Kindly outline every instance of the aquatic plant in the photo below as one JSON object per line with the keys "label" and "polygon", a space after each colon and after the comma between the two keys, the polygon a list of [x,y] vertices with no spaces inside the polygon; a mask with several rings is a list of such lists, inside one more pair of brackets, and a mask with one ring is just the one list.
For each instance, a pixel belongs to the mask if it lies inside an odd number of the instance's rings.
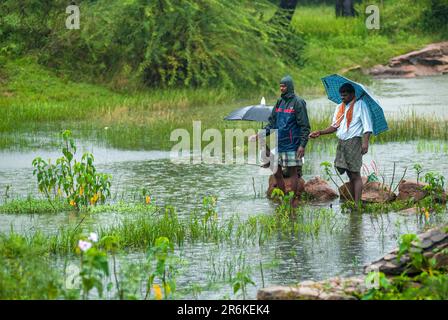
{"label": "aquatic plant", "polygon": [[[205,200],[202,209],[192,211],[188,218],[181,218],[172,206],[158,207],[153,205],[137,204],[134,208],[131,204],[115,206],[125,214],[121,220],[115,224],[107,227],[99,226],[96,231],[101,239],[107,236],[111,236],[115,238],[120,248],[145,248],[153,245],[158,237],[166,237],[172,242],[180,246],[187,242],[193,243],[199,241],[218,243],[222,242],[239,244],[252,243],[264,243],[274,236],[279,235],[290,237],[291,233],[297,235],[309,235],[316,236],[323,229],[335,232],[335,214],[333,210],[321,208],[318,209],[306,206],[299,206],[291,216],[289,210],[279,211],[272,215],[263,214],[251,216],[247,220],[243,220],[236,214],[224,219],[219,219],[214,204],[214,200]],[[28,232],[20,236],[31,246],[35,243],[45,243],[48,252],[65,254],[74,252],[78,240],[86,230],[79,222],[77,226],[61,227],[55,234],[45,234],[40,231]],[[113,205],[106,205],[91,209],[105,210],[113,207]],[[98,246],[102,247],[101,241]]]}
{"label": "aquatic plant", "polygon": [[61,199],[54,199],[51,204],[47,201],[49,200],[37,199],[29,196],[25,199],[13,199],[0,205],[0,213],[11,214],[44,214],[48,213],[52,214],[57,213],[73,210],[73,207],[66,202]]}
{"label": "aquatic plant", "polygon": [[423,166],[421,164],[416,163],[413,167],[416,173],[417,179],[417,184],[419,183],[419,179],[420,175],[423,171]]}
{"label": "aquatic plant", "polygon": [[111,176],[106,174],[98,173],[93,163],[95,159],[91,153],[84,153],[80,161],[74,159],[76,152],[76,146],[69,130],[65,130],[60,134],[63,140],[62,149],[63,157],[57,159],[55,164],[48,163],[40,157],[35,158],[32,163],[34,167],[33,174],[37,176],[39,191],[45,193],[47,199],[51,205],[55,210],[50,192],[53,190],[55,198],[64,196],[69,204],[77,209],[101,202],[103,203],[110,194]]}
{"label": "aquatic plant", "polygon": [[[176,276],[178,269],[178,259],[173,255],[174,247],[168,238],[164,237],[160,237],[155,240],[154,246],[150,247],[148,254],[148,259],[150,262],[154,261],[155,265],[152,272],[149,276],[147,282],[147,292],[145,298],[146,299],[150,296],[151,288],[153,289],[155,298],[156,300],[167,299],[173,296],[176,289]],[[162,285],[163,291],[163,295],[159,286]],[[155,283],[155,281],[160,282],[160,285]]]}
{"label": "aquatic plant", "polygon": [[237,272],[232,282],[232,284],[233,292],[236,296],[240,290],[241,291],[243,300],[245,300],[247,295],[247,286],[250,284],[254,286],[256,285],[254,281],[251,279],[250,274],[250,270],[246,268],[244,270]]}

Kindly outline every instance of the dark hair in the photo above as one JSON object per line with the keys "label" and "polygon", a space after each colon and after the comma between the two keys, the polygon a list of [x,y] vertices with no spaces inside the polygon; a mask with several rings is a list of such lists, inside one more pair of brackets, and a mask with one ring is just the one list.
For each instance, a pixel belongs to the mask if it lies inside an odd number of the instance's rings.
{"label": "dark hair", "polygon": [[344,83],[339,89],[340,94],[341,93],[344,92],[351,93],[355,93],[355,90],[352,84],[348,83]]}

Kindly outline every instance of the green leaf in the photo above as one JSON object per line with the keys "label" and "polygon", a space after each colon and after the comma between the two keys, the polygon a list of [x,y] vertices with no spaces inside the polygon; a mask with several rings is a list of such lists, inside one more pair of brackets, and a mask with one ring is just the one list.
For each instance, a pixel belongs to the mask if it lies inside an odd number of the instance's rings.
{"label": "green leaf", "polygon": [[234,282],[233,289],[235,295],[239,290],[240,290],[241,286],[240,282],[236,282],[235,284]]}

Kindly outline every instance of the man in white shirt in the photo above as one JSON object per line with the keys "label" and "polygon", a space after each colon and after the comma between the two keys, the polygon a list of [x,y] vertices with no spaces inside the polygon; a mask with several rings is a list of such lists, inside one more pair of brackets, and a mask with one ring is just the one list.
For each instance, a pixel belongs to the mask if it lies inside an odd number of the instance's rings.
{"label": "man in white shirt", "polygon": [[354,87],[350,83],[346,83],[341,86],[339,90],[343,102],[337,106],[333,118],[332,125],[324,130],[315,131],[310,134],[309,138],[317,138],[322,135],[334,133],[335,131],[339,140],[336,153],[335,166],[340,174],[347,173],[350,181],[350,192],[354,198],[355,204],[358,208],[362,193],[362,181],[360,171],[362,164],[362,156],[368,152],[369,139],[372,131],[372,123],[369,111],[364,101],[360,100],[356,100]]}

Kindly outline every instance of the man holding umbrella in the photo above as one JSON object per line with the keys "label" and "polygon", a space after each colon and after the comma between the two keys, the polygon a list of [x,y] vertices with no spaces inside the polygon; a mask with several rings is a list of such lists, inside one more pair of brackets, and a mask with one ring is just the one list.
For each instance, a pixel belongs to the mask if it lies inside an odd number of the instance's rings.
{"label": "man holding umbrella", "polygon": [[[283,177],[282,167],[288,167],[289,174],[292,178],[292,190],[298,191],[298,173],[301,173],[302,160],[310,131],[310,126],[305,101],[294,93],[294,85],[291,76],[286,76],[280,80],[281,97],[277,101],[270,116],[268,125],[264,128],[266,136],[270,135],[272,129],[277,129],[277,136],[278,168],[274,174],[279,189],[286,193],[285,183]],[[253,135],[250,140],[258,139],[260,135]],[[296,200],[292,203],[296,205]]]}
{"label": "man holding umbrella", "polygon": [[339,140],[336,153],[335,166],[340,174],[347,173],[350,181],[350,192],[354,198],[356,207],[358,208],[362,193],[362,181],[360,171],[362,164],[362,156],[368,152],[369,140],[373,127],[368,107],[362,99],[356,99],[355,88],[351,83],[347,82],[340,86],[339,91],[342,102],[336,108],[331,126],[325,129],[312,132],[309,136],[311,138],[317,138],[322,135],[334,133],[335,131]]}

